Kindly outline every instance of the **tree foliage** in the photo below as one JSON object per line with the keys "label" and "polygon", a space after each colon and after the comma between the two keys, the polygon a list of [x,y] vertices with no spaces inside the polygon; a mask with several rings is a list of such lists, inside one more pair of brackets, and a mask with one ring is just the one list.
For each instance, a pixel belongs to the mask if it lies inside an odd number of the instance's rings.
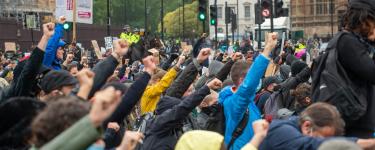
{"label": "tree foliage", "polygon": [[[197,1],[193,2],[193,3],[185,5],[185,34],[186,37],[193,37],[197,35],[202,32],[202,28],[201,23],[202,22],[198,21],[197,16],[198,14],[196,10],[197,10],[198,3]],[[178,37],[182,35],[183,22],[182,7],[179,7],[173,11],[166,14],[163,19],[164,23],[164,30],[167,35],[167,36]],[[161,30],[161,24],[159,23],[158,28],[159,33]]]}
{"label": "tree foliage", "polygon": [[[145,18],[145,0],[110,0],[111,2],[110,6],[111,14],[111,24],[115,26],[122,26],[126,24],[131,25],[129,26],[140,28],[144,28]],[[152,32],[156,31],[157,27],[160,22],[161,0],[147,0],[147,6],[149,10],[148,17],[148,29]],[[103,25],[107,24],[107,0],[94,0],[94,24]],[[182,3],[182,0],[164,0],[164,15],[172,11],[179,7]],[[185,3],[191,3],[191,0],[185,0]]]}

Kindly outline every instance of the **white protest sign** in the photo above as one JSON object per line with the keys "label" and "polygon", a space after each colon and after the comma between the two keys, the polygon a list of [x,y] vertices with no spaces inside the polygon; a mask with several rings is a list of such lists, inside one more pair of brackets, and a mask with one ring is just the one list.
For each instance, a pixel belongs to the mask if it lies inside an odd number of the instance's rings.
{"label": "white protest sign", "polygon": [[79,23],[92,24],[93,22],[93,0],[56,0],[56,4],[55,17],[57,18],[61,16],[65,16],[67,20],[67,21],[72,22],[73,20],[73,9],[74,5],[73,2],[76,1],[76,21]]}
{"label": "white protest sign", "polygon": [[6,42],[4,43],[5,47],[5,52],[10,51],[14,51],[15,53],[16,49],[16,45],[15,42]]}
{"label": "white protest sign", "polygon": [[113,44],[112,37],[104,37],[105,43],[105,47],[108,51],[108,49],[112,49],[113,48]]}

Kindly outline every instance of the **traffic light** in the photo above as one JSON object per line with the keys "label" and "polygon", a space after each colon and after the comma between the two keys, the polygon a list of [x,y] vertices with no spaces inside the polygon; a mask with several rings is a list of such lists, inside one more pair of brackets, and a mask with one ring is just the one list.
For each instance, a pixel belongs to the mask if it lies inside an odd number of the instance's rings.
{"label": "traffic light", "polygon": [[231,8],[230,7],[226,7],[225,10],[225,23],[227,24],[231,23]]}
{"label": "traffic light", "polygon": [[73,30],[72,29],[72,23],[70,22],[65,22],[63,25],[63,29],[68,32],[69,31]]}
{"label": "traffic light", "polygon": [[275,10],[274,14],[274,18],[283,17],[288,16],[289,10],[287,8],[283,8],[283,0],[274,0],[274,5],[275,9],[273,10]]}
{"label": "traffic light", "polygon": [[270,17],[272,12],[271,11],[272,0],[262,0],[261,5],[262,8],[261,11],[262,16],[266,18]]}
{"label": "traffic light", "polygon": [[216,25],[217,23],[217,8],[214,6],[210,6],[210,24],[212,25]]}
{"label": "traffic light", "polygon": [[206,4],[207,4],[206,0],[199,0],[199,6],[198,10],[199,8],[198,13],[198,18],[200,21],[204,21],[206,18]]}
{"label": "traffic light", "polygon": [[261,23],[265,22],[265,20],[262,14],[262,10],[259,3],[257,3],[253,6],[255,7],[254,11],[255,9],[255,24],[263,24]]}

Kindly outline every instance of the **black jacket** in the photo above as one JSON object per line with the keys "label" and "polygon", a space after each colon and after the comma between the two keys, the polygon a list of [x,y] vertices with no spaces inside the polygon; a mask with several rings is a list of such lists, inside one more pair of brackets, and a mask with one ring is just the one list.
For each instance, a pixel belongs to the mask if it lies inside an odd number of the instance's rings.
{"label": "black jacket", "polygon": [[[206,95],[210,94],[210,90],[206,85],[200,89],[182,100],[175,98],[166,96],[166,97],[161,98],[159,104],[165,104],[165,107],[158,105],[158,109],[156,111],[157,114],[154,119],[149,120],[150,122],[145,134],[145,139],[142,148],[144,150],[173,150],[178,140],[179,136],[180,136],[178,132],[182,130],[183,121],[195,107],[199,105]],[[172,106],[172,108],[168,109],[166,108]],[[173,106],[171,105],[176,104]]]}
{"label": "black jacket", "polygon": [[93,86],[88,97],[88,99],[89,99],[94,96],[95,92],[99,90],[106,82],[109,77],[113,74],[116,68],[119,63],[115,58],[111,55],[104,60],[100,62],[96,65],[95,66],[92,71],[95,73],[94,82]]}
{"label": "black jacket", "polygon": [[290,95],[290,90],[294,89],[301,83],[308,81],[309,78],[311,74],[311,72],[310,68],[306,67],[306,68],[296,75],[296,77],[291,77],[286,80],[280,84],[280,89],[276,92],[281,92],[283,99],[282,104],[283,108],[287,108],[291,110],[294,110],[294,102],[295,104],[294,97],[293,99]]}
{"label": "black jacket", "polygon": [[109,122],[113,122],[122,123],[126,116],[130,113],[133,108],[137,103],[142,96],[145,89],[146,88],[151,77],[149,74],[144,72],[139,79],[138,79],[132,84],[127,92],[122,98],[121,102],[120,103],[112,114],[107,120],[105,124],[105,125]]}
{"label": "black jacket", "polygon": [[364,138],[370,138],[374,132],[375,122],[375,87],[375,62],[374,57],[370,57],[371,46],[357,36],[353,34],[345,34],[339,39],[337,47],[338,55],[338,59],[346,71],[349,77],[355,85],[355,87],[359,88],[364,89],[365,93],[363,93],[367,99],[367,111],[363,117],[354,123],[346,124],[346,132],[347,136],[354,136]]}
{"label": "black jacket", "polygon": [[186,67],[182,72],[167,90],[165,95],[178,98],[181,98],[185,92],[194,81],[196,78],[199,72],[202,68],[197,62],[196,60],[192,60],[194,61],[192,62],[188,65]]}
{"label": "black jacket", "polygon": [[[122,130],[124,128],[123,123],[125,119],[131,112],[133,108],[137,103],[140,99],[145,89],[146,88],[151,77],[148,73],[143,73],[140,78],[135,81],[131,86],[127,92],[122,98],[122,99],[120,103],[112,114],[103,124],[104,128],[106,129],[109,122],[115,122],[119,124]],[[121,140],[123,135],[124,134],[120,133],[109,132],[112,131],[107,129],[105,133],[105,135],[104,140],[106,144],[106,148],[113,148],[121,144]]]}
{"label": "black jacket", "polygon": [[20,75],[19,76],[16,81],[12,82],[12,83],[9,88],[2,91],[0,98],[0,103],[4,102],[10,98],[20,96],[32,96],[30,95],[33,85],[34,87],[35,82],[33,82],[36,78],[39,71],[39,69],[42,65],[42,63],[44,56],[44,51],[40,50],[37,46],[33,51],[29,59],[23,68]]}

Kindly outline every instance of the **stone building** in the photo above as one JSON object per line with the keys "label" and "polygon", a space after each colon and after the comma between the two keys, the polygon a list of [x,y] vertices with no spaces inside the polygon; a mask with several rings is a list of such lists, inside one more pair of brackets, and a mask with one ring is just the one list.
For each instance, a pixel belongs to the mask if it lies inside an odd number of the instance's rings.
{"label": "stone building", "polygon": [[341,17],[347,8],[348,0],[291,0],[291,29],[295,36],[302,36],[306,38],[313,37],[329,38],[331,35],[336,33],[340,24]]}

